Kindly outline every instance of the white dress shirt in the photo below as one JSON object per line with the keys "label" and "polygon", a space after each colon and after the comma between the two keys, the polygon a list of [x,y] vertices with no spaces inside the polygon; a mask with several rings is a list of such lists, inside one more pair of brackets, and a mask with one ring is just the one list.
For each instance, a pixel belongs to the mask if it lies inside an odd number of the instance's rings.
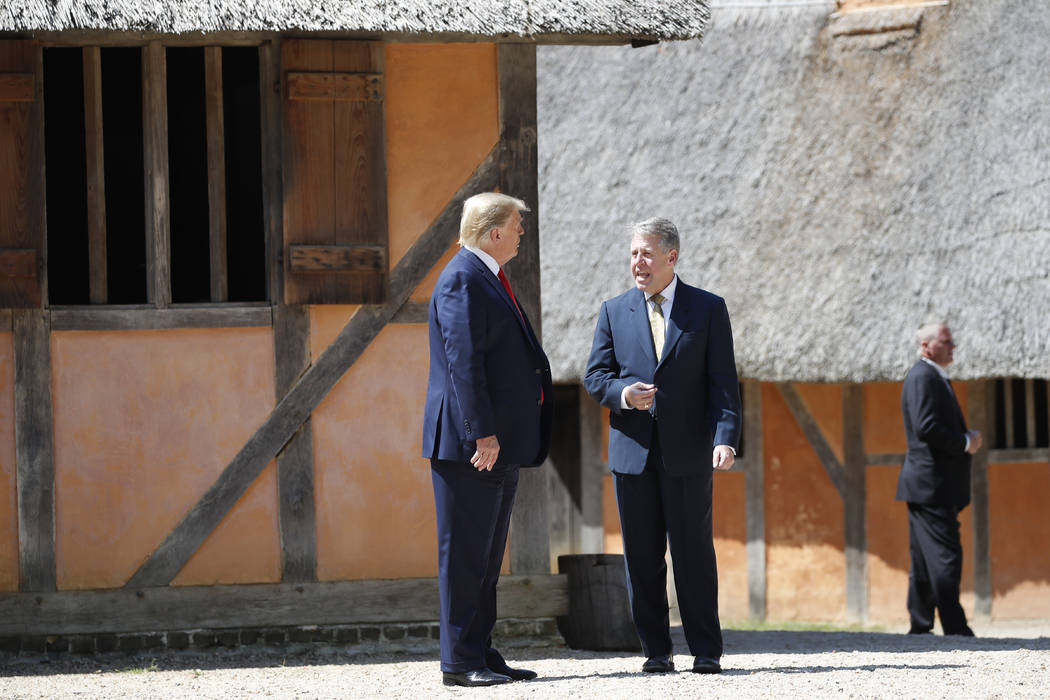
{"label": "white dress shirt", "polygon": [[[652,302],[652,297],[657,293],[661,294],[665,300],[660,304],[665,320],[669,318],[673,304],[677,283],[677,275],[674,275],[670,283],[668,283],[664,289],[653,293],[645,292],[646,307],[647,313],[651,315],[655,302]],[[628,387],[625,387],[621,394],[621,409],[628,410],[634,410],[627,404],[626,394]],[[667,326],[665,322],[665,335]]]}
{"label": "white dress shirt", "polygon": [[499,263],[490,255],[481,249],[473,246],[463,245],[462,247],[467,250],[476,255],[486,266],[491,271],[493,275],[498,276],[500,269]]}

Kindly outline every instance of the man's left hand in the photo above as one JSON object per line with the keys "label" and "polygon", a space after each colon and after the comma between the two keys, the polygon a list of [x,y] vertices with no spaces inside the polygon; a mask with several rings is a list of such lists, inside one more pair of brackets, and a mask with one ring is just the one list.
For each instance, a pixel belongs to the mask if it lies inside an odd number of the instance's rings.
{"label": "man's left hand", "polygon": [[735,462],[735,457],[731,448],[726,445],[716,445],[713,451],[712,465],[715,470],[729,470]]}

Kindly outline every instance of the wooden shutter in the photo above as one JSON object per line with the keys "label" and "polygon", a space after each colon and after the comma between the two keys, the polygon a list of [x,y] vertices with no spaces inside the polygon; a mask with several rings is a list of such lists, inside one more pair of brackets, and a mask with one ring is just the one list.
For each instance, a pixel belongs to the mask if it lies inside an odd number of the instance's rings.
{"label": "wooden shutter", "polygon": [[385,149],[383,100],[382,45],[368,42],[289,40],[281,42],[283,122],[284,248],[285,304],[378,303],[385,301],[388,281]]}
{"label": "wooden shutter", "polygon": [[40,307],[42,303],[44,220],[44,185],[43,168],[44,158],[42,80],[42,54],[39,45],[30,41],[0,41],[0,308],[25,308]]}

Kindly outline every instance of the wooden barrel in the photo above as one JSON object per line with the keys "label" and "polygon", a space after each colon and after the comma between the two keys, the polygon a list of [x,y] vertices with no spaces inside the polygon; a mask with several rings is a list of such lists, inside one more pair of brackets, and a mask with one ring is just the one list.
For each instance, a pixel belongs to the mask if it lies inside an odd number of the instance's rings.
{"label": "wooden barrel", "polygon": [[568,574],[569,596],[569,614],[557,618],[559,630],[567,643],[573,649],[639,651],[641,647],[631,616],[626,581],[625,567],[622,555],[597,554],[559,555],[558,562],[559,573]]}

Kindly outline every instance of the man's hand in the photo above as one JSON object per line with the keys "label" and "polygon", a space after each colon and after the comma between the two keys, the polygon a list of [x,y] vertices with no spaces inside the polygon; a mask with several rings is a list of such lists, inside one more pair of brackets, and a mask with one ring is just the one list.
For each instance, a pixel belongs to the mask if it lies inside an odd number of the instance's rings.
{"label": "man's hand", "polygon": [[625,395],[626,400],[629,407],[640,410],[648,410],[652,405],[656,391],[655,385],[636,382],[627,387]]}
{"label": "man's hand", "polygon": [[735,457],[733,452],[729,446],[725,445],[716,445],[713,451],[712,465],[715,470],[729,470],[735,462]]}
{"label": "man's hand", "polygon": [[980,448],[982,444],[982,437],[980,432],[975,430],[968,430],[967,435],[969,438],[969,445],[966,451],[971,455],[976,453]]}
{"label": "man's hand", "polygon": [[476,440],[476,451],[469,462],[479,471],[485,470],[490,472],[497,460],[500,448],[496,435],[486,437]]}

